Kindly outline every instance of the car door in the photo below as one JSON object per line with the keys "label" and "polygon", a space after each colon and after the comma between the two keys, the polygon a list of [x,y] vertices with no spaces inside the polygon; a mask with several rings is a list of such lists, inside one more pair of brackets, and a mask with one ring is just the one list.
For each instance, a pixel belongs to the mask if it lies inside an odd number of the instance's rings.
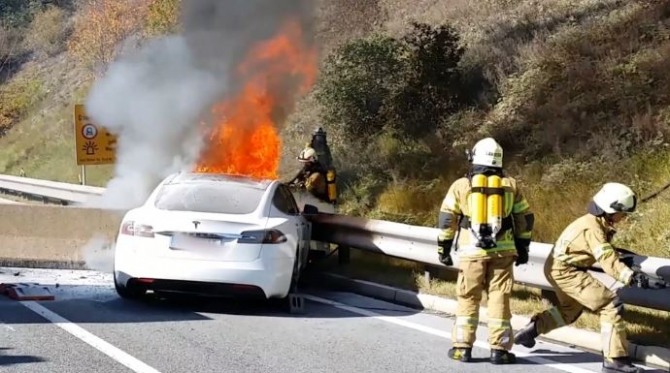
{"label": "car door", "polygon": [[280,192],[284,199],[284,205],[287,209],[289,215],[293,216],[298,235],[300,255],[301,259],[301,266],[305,266],[309,249],[308,245],[310,236],[309,226],[305,219],[302,215],[295,199],[289,188],[284,185],[279,186]]}

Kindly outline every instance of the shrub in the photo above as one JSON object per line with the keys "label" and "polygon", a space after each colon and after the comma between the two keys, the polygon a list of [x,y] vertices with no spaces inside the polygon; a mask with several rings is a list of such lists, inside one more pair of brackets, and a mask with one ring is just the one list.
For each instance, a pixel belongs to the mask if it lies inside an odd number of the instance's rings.
{"label": "shrub", "polygon": [[27,48],[32,50],[37,53],[49,56],[55,55],[63,50],[65,46],[65,42],[68,35],[69,29],[67,25],[67,13],[63,9],[53,6],[48,6],[45,10],[38,12],[31,23],[25,41]]}
{"label": "shrub", "polygon": [[327,57],[322,71],[316,98],[323,108],[324,120],[340,128],[341,132],[350,140],[364,142],[375,134],[383,130],[388,121],[387,112],[392,98],[406,82],[409,66],[405,50],[402,44],[393,38],[377,35],[368,38],[357,40],[346,44]]}
{"label": "shrub", "polygon": [[68,44],[68,51],[76,58],[92,70],[104,70],[116,57],[118,44],[140,29],[143,24],[147,8],[146,0],[88,0],[79,15],[75,20],[73,33]]}
{"label": "shrub", "polygon": [[41,99],[43,93],[42,88],[42,82],[35,78],[18,78],[0,88],[0,137],[4,136],[9,129],[27,112],[34,103]]}
{"label": "shrub", "polygon": [[385,131],[401,139],[417,140],[431,134],[450,115],[469,103],[469,95],[463,86],[459,64],[464,49],[460,47],[458,34],[449,26],[432,27],[426,24],[413,23],[409,32],[399,40],[390,37],[378,35],[369,38],[355,40],[338,49],[327,58],[322,74],[317,99],[323,108],[324,120],[340,127],[351,140],[368,141],[372,135]]}
{"label": "shrub", "polygon": [[149,5],[148,10],[145,28],[146,33],[151,36],[177,32],[179,28],[179,20],[181,0],[153,0]]}

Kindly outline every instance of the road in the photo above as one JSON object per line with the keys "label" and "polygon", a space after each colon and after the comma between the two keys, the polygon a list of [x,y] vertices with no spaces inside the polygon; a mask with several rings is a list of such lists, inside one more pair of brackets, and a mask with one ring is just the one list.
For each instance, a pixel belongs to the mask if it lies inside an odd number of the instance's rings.
{"label": "road", "polygon": [[[522,360],[516,365],[500,367],[489,364],[485,327],[479,327],[478,344],[473,353],[478,362],[460,364],[449,360],[446,354],[450,344],[450,330],[453,320],[443,315],[431,314],[352,294],[312,289],[306,290],[306,314],[288,315],[259,304],[186,299],[173,301],[154,299],[138,302],[122,300],[115,294],[110,275],[93,271],[39,270],[2,268],[0,282],[37,282],[50,287],[56,297],[55,301],[17,302],[0,295],[0,371],[23,372],[101,372],[138,372],[147,373],[190,372],[386,372],[527,372],[530,368],[535,373],[584,373],[600,371],[600,356],[549,343],[538,343],[531,355],[523,346],[514,350]],[[649,372],[662,372],[649,368]]]}

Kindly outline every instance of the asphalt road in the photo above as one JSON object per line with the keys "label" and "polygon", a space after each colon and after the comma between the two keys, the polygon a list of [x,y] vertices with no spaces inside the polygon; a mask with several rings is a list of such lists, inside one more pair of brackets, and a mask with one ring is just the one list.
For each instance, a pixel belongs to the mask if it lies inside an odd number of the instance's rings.
{"label": "asphalt road", "polygon": [[[522,347],[514,350],[522,360],[515,366],[496,366],[489,364],[485,327],[479,327],[478,346],[473,353],[479,361],[468,364],[460,364],[449,360],[446,354],[450,344],[450,329],[454,320],[442,315],[426,313],[352,294],[310,289],[306,291],[306,314],[288,315],[259,304],[186,299],[174,301],[151,299],[141,302],[124,301],[115,294],[110,275],[90,271],[9,269],[3,267],[0,282],[36,282],[49,286],[57,300],[37,302],[17,302],[0,295],[0,371],[68,373],[81,372],[189,372],[347,372],[521,372],[548,373],[565,372],[600,372],[600,356],[548,343],[539,343],[531,354]],[[662,372],[649,368],[649,372]]]}

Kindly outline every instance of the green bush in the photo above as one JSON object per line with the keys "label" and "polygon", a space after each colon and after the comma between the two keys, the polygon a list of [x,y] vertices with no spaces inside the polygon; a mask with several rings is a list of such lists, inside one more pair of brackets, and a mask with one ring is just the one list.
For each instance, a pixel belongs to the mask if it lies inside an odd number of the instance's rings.
{"label": "green bush", "polygon": [[419,140],[433,133],[447,117],[471,102],[471,94],[463,84],[459,64],[464,51],[459,45],[459,37],[455,30],[448,26],[433,27],[425,24],[413,23],[409,32],[399,40],[388,36],[376,35],[368,38],[355,40],[338,49],[327,58],[322,72],[317,99],[323,108],[325,121],[341,128],[342,132],[352,140],[366,142],[374,135],[384,132],[404,140]]}
{"label": "green bush", "polygon": [[316,97],[323,110],[324,120],[336,127],[340,127],[342,133],[350,140],[365,142],[371,137],[384,129],[388,121],[388,108],[393,98],[406,82],[409,66],[406,50],[400,42],[390,37],[376,35],[369,38],[357,40],[346,44],[328,57],[323,68]]}

